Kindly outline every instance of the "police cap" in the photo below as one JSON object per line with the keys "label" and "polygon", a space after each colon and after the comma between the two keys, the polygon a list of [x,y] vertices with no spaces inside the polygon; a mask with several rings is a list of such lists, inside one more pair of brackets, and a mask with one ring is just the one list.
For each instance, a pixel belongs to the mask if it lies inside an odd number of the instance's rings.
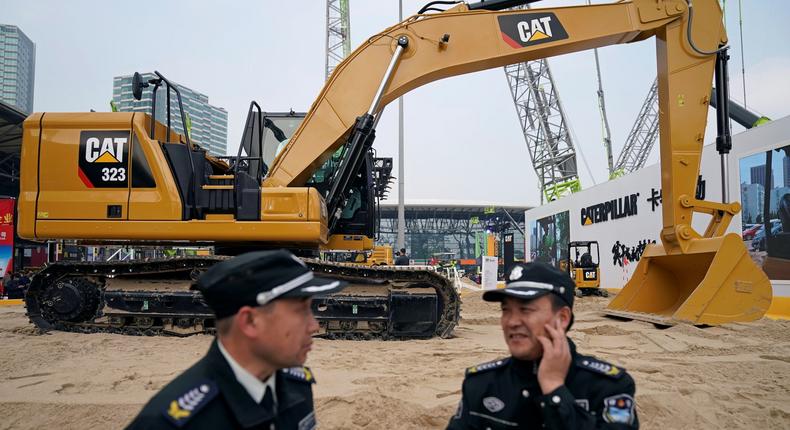
{"label": "police cap", "polygon": [[516,263],[507,276],[505,289],[490,290],[485,292],[482,297],[485,301],[501,301],[506,297],[512,297],[524,300],[532,300],[550,293],[557,294],[572,310],[573,304],[575,283],[566,273],[552,266],[543,263],[532,262],[528,263]]}
{"label": "police cap", "polygon": [[218,320],[233,315],[243,306],[261,306],[280,298],[297,297],[308,297],[318,294],[329,294],[340,290],[348,284],[342,281],[316,277],[304,262],[289,252],[284,250],[250,252],[216,264],[199,277],[193,288],[201,292],[206,302],[214,311]]}

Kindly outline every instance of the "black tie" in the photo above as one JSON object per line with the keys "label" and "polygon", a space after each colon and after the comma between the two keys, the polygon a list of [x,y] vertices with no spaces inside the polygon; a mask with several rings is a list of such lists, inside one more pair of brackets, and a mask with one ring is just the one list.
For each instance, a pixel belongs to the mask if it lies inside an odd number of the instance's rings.
{"label": "black tie", "polygon": [[274,396],[272,392],[271,387],[267,385],[265,393],[263,398],[260,404],[265,410],[269,411],[276,412],[275,409]]}

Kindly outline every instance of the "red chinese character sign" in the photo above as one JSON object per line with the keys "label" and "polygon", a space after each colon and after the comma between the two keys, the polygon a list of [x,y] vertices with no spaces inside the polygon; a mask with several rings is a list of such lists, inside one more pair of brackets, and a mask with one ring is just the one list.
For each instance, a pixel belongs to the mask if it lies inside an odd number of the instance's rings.
{"label": "red chinese character sign", "polygon": [[12,270],[12,264],[14,241],[14,210],[15,200],[10,198],[0,198],[0,278]]}

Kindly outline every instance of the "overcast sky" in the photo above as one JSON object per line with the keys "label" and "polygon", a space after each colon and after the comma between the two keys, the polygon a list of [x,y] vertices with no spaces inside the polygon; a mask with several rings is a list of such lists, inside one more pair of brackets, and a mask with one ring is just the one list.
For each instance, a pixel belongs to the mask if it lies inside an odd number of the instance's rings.
{"label": "overcast sky", "polygon": [[[229,112],[229,151],[235,153],[250,100],[257,100],[266,111],[307,110],[324,84],[326,6],[323,0],[297,1],[166,1],[148,2],[3,0],[0,23],[18,25],[36,44],[36,77],[34,106],[36,111],[107,111],[112,94],[112,76],[156,70],[175,81],[208,95],[211,104],[223,107]],[[539,205],[538,185],[502,68],[434,82],[405,95],[406,200],[462,201],[516,205]],[[727,1],[727,25],[732,48],[730,68],[732,98],[743,103],[741,60],[745,59],[747,108],[775,119],[790,114],[790,8],[788,0],[747,0],[743,2],[743,54],[740,47],[738,1]],[[578,150],[589,166],[591,175],[579,159],[580,177],[585,188],[608,177],[597,100],[594,61],[592,51],[551,58],[550,64]],[[615,159],[620,151],[655,76],[654,42],[650,40],[629,45],[610,46],[599,50]],[[398,0],[350,0],[352,49],[376,33],[398,21]],[[379,156],[393,156],[397,167],[397,103],[389,105],[379,124],[375,146]],[[547,0],[533,6],[548,7],[585,4],[587,0]],[[415,13],[426,1],[404,0],[404,17]],[[709,122],[706,143],[715,139],[715,123]],[[397,201],[396,183],[390,201]],[[657,162],[657,147],[649,162]]]}

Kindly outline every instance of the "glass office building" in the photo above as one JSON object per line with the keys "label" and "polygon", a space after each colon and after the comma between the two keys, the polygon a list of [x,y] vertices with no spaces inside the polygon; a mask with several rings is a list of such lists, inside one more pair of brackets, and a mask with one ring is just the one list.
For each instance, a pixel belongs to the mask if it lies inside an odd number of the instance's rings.
{"label": "glass office building", "polygon": [[17,26],[0,24],[0,101],[16,108],[26,114],[32,113],[33,109],[34,83],[35,73],[35,45]]}

